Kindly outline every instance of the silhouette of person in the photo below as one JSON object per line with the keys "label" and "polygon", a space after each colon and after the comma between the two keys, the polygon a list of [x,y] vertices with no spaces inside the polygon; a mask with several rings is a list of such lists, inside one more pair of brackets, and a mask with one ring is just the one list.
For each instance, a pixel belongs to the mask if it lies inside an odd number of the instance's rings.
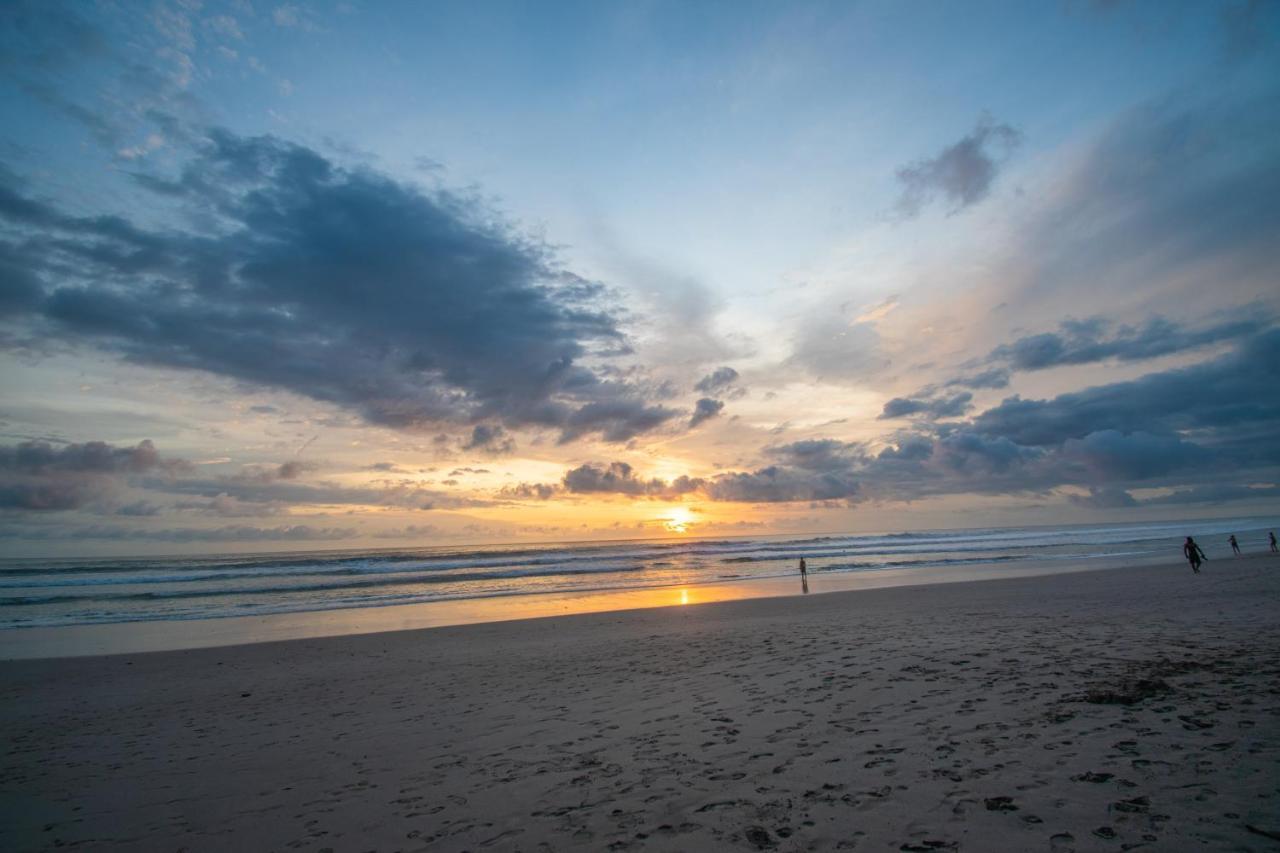
{"label": "silhouette of person", "polygon": [[1273,530],[1269,535],[1270,551],[1274,553],[1280,550],[1277,546],[1277,540],[1276,535]]}
{"label": "silhouette of person", "polygon": [[1199,573],[1202,560],[1208,559],[1198,545],[1191,536],[1187,536],[1183,549],[1184,556],[1187,558],[1194,573]]}
{"label": "silhouette of person", "polygon": [[808,594],[809,590],[807,578],[807,565],[805,559],[801,558],[799,562],[799,569],[802,581],[802,589],[803,593]]}
{"label": "silhouette of person", "polygon": [[1240,549],[1236,538],[1233,534],[1229,536],[1229,543],[1232,549],[1234,555],[1240,555]]}

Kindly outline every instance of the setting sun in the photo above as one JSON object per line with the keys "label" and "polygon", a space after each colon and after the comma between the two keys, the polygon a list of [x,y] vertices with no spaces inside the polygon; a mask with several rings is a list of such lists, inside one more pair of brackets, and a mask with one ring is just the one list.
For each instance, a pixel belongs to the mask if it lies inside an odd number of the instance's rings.
{"label": "setting sun", "polygon": [[693,523],[693,514],[689,509],[682,507],[675,507],[659,518],[663,523],[666,530],[670,532],[679,533],[686,533]]}

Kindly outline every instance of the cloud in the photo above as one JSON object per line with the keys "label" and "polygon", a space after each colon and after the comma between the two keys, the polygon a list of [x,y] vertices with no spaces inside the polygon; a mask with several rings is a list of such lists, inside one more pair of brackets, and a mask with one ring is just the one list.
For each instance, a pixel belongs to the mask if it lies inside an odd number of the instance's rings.
{"label": "cloud", "polygon": [[204,20],[204,24],[212,31],[224,37],[237,41],[243,41],[245,37],[236,19],[229,15],[216,15]]}
{"label": "cloud", "polygon": [[1145,499],[1141,501],[1141,505],[1166,505],[1217,504],[1226,502],[1266,500],[1273,501],[1280,497],[1280,485],[1207,484],[1174,491],[1168,494]]}
{"label": "cloud", "polygon": [[949,397],[933,398],[916,397],[912,398],[894,398],[885,403],[879,419],[901,418],[918,415],[930,419],[957,417],[964,414],[971,407],[972,393],[962,392]]}
{"label": "cloud", "polygon": [[278,465],[250,465],[238,474],[227,479],[232,482],[269,483],[281,480],[296,480],[305,474],[316,470],[319,466],[313,462],[295,459],[287,461]]}
{"label": "cloud", "polygon": [[661,426],[676,414],[675,410],[662,406],[650,406],[637,399],[620,399],[612,401],[588,403],[569,415],[563,426],[560,443],[568,443],[586,434],[598,432],[604,440],[612,442],[625,442]]}
{"label": "cloud", "polygon": [[696,402],[694,411],[689,422],[689,427],[694,428],[698,426],[702,423],[719,415],[725,405],[723,401],[707,398],[701,398]]}
{"label": "cloud", "polygon": [[774,465],[749,472],[740,472],[721,475],[708,484],[706,491],[711,500],[753,503],[848,500],[856,497],[860,491],[860,482],[852,472],[840,471],[820,473]]}
{"label": "cloud", "polygon": [[1174,435],[1155,435],[1143,432],[1125,433],[1114,430],[1099,430],[1080,438],[1067,439],[1062,448],[1062,457],[1066,460],[1083,464],[1098,478],[1105,481],[1125,481],[1144,480],[1209,463],[1214,455],[1201,446],[1186,441]]}
{"label": "cloud", "polygon": [[795,442],[766,449],[765,454],[778,460],[778,464],[771,465],[748,472],[734,472],[720,475],[705,484],[704,491],[711,500],[755,503],[774,502],[853,500],[860,495],[862,487],[858,470],[864,459],[864,448],[859,444],[826,439]]}
{"label": "cloud", "polygon": [[1061,366],[1085,364],[1111,359],[1122,361],[1139,361],[1201,348],[1254,335],[1267,328],[1272,323],[1265,310],[1255,307],[1248,317],[1220,322],[1194,330],[1159,316],[1150,317],[1142,326],[1121,326],[1111,335],[1104,334],[1112,324],[1100,316],[1081,321],[1065,321],[1059,333],[1044,333],[1022,337],[1009,344],[998,347],[989,356],[990,360],[1007,362],[1011,370],[1032,371]]}
{"label": "cloud", "polygon": [[844,379],[861,379],[888,366],[889,361],[881,351],[881,339],[874,323],[849,316],[850,307],[846,305],[835,311],[825,306],[814,311],[802,320],[793,337],[790,361],[820,381],[836,381]]}
{"label": "cloud", "polygon": [[733,385],[739,378],[739,373],[730,366],[721,366],[697,382],[694,387],[697,391],[707,394],[714,394],[725,391]]}
{"label": "cloud", "polygon": [[1123,296],[1125,304],[1206,313],[1214,307],[1246,304],[1272,292],[1280,250],[1273,238],[1280,223],[1280,174],[1274,167],[1280,135],[1280,93],[1273,86],[1259,95],[1198,101],[1170,98],[1145,103],[1123,114],[1081,152],[1053,185],[1046,186],[1039,210],[1031,212],[1015,237],[1018,249],[1012,265],[1022,290],[1016,297],[1042,313],[1050,306],[1068,308]]}
{"label": "cloud", "polygon": [[1121,488],[1114,487],[1092,488],[1087,495],[1072,494],[1067,497],[1071,503],[1078,506],[1096,509],[1110,509],[1136,507],[1138,503],[1129,492]]}
{"label": "cloud", "polygon": [[1280,378],[1280,329],[1274,329],[1245,341],[1237,350],[1215,359],[1185,368],[1153,373],[1132,381],[1094,387],[1044,400],[1028,400],[1016,395],[975,417],[972,425],[980,433],[1006,437],[1025,446],[1050,446],[1105,430],[1170,434],[1179,430],[1239,429],[1251,425],[1280,424],[1280,398],[1272,392]]}
{"label": "cloud", "polygon": [[0,509],[43,511],[73,510],[108,497],[118,481],[130,476],[158,472],[171,473],[188,470],[191,464],[183,460],[162,458],[151,441],[145,440],[133,447],[118,447],[99,441],[55,447],[44,441],[27,441],[16,445],[0,446]]}
{"label": "cloud", "polygon": [[903,216],[912,217],[939,196],[949,205],[951,214],[976,203],[987,196],[1003,162],[1021,141],[1021,133],[1009,125],[995,122],[990,116],[983,115],[978,121],[973,131],[932,158],[914,162],[898,169],[897,178],[903,188],[897,205],[898,210]]}
{"label": "cloud", "polygon": [[670,498],[696,490],[699,482],[685,477],[669,482],[656,478],[645,481],[636,477],[631,465],[624,462],[612,462],[607,465],[588,463],[573,469],[566,473],[563,479],[563,491],[573,494],[618,494],[659,498]]}
{"label": "cloud", "polygon": [[470,437],[462,446],[462,450],[476,450],[495,455],[511,453],[515,450],[515,442],[501,426],[482,424],[474,426]]}
{"label": "cloud", "polygon": [[374,534],[375,538],[390,539],[427,538],[438,538],[448,534],[436,525],[411,525],[389,529]]}
{"label": "cloud", "polygon": [[272,19],[279,26],[287,28],[294,28],[300,26],[303,20],[298,5],[286,4],[275,8],[272,13]]}
{"label": "cloud", "polygon": [[[597,433],[608,441],[623,441],[663,425],[678,412],[646,401],[643,389],[589,367],[626,343],[603,287],[560,269],[550,249],[515,232],[498,215],[470,196],[406,186],[366,168],[345,169],[304,147],[270,137],[243,138],[215,129],[176,178],[140,177],[140,185],[181,206],[186,215],[205,224],[197,230],[143,228],[120,216],[76,216],[24,196],[11,183],[0,185],[0,215],[20,242],[0,242],[0,256],[12,270],[9,302],[35,334],[96,346],[138,363],[183,370],[201,370],[357,410],[371,424],[418,430],[443,423],[559,429],[562,442]],[[32,299],[31,282],[41,282],[42,295]]]}
{"label": "cloud", "polygon": [[522,500],[548,500],[560,493],[561,489],[558,485],[535,483],[521,483],[516,485],[506,486],[499,490],[498,495],[504,498],[510,498]]}
{"label": "cloud", "polygon": [[186,527],[182,528],[139,528],[94,525],[75,527],[61,527],[56,531],[37,529],[7,528],[3,535],[19,539],[70,539],[75,540],[187,542],[227,542],[335,541],[353,538],[358,533],[354,528],[318,527],[307,525],[284,525],[273,527],[261,527],[232,525],[213,528]]}
{"label": "cloud", "polygon": [[287,506],[391,506],[420,510],[487,506],[489,502],[425,488],[418,481],[409,479],[389,482],[376,486],[349,486],[328,482],[308,484],[277,479],[241,476],[206,479],[178,478],[170,480],[143,479],[136,484],[159,493],[216,499],[220,497],[249,504]]}
{"label": "cloud", "polygon": [[977,390],[982,389],[998,389],[1007,387],[1010,379],[1010,372],[1003,368],[993,368],[974,374],[964,375],[951,379],[944,384],[949,387],[965,387]]}

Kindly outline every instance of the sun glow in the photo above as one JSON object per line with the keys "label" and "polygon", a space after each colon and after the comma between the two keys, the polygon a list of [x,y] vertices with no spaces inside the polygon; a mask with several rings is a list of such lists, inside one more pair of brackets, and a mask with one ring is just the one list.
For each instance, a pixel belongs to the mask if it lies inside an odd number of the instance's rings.
{"label": "sun glow", "polygon": [[693,515],[687,508],[681,507],[675,507],[670,510],[663,516],[659,519],[663,524],[667,531],[675,533],[685,533],[693,523]]}

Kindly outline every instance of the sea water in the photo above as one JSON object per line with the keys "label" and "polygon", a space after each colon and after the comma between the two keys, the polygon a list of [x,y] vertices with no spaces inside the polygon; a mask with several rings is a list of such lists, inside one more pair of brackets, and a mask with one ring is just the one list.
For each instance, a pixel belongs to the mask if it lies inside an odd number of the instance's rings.
{"label": "sea water", "polygon": [[728,583],[794,575],[800,558],[805,558],[812,579],[843,573],[1001,565],[1015,569],[1039,561],[1151,562],[1180,560],[1182,539],[1190,532],[1213,559],[1230,555],[1225,536],[1234,532],[1245,551],[1267,551],[1266,532],[1279,526],[1272,519],[1246,518],[1180,522],[943,530],[866,535],[772,536],[465,547],[431,546],[398,550],[274,553],[269,555],[87,560],[6,559],[0,562],[0,629],[219,618],[361,608],[544,593],[574,593]]}

